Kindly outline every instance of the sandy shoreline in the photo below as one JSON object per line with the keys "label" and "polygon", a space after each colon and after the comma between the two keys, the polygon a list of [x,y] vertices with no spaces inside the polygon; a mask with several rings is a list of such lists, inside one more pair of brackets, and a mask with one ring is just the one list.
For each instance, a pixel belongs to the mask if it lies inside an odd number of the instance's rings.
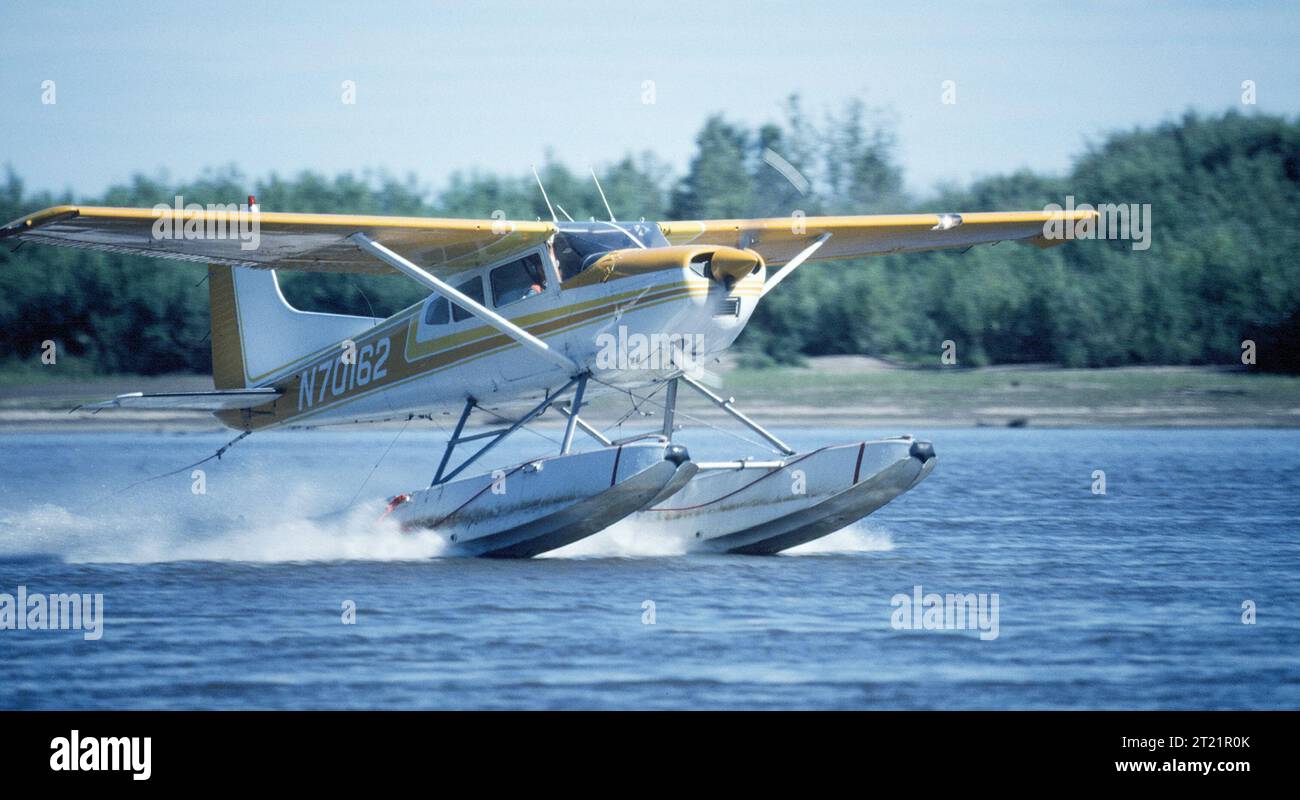
{"label": "sandy shoreline", "polygon": [[[756,370],[718,368],[719,393],[736,396],[740,407],[764,425],[779,427],[846,427],[903,430],[954,427],[1300,427],[1300,377],[1252,374],[1239,370],[1169,367],[1075,370],[1046,367],[996,367],[970,370],[904,369],[864,357],[830,357],[810,360],[805,367]],[[26,382],[14,378],[0,386],[0,433],[136,430],[192,432],[225,430],[206,413],[107,411],[96,414],[73,410],[77,405],[132,391],[205,391],[213,387],[209,376],[176,375],[168,376],[120,376],[64,379],[46,377]],[[727,416],[698,397],[682,395],[682,424],[727,423]],[[600,400],[583,415],[600,428],[614,423],[629,410],[627,398],[611,397]],[[400,421],[345,426],[349,429],[400,427]],[[561,426],[560,416],[552,414],[537,423],[544,428]],[[642,418],[639,428],[654,425],[650,418]]]}

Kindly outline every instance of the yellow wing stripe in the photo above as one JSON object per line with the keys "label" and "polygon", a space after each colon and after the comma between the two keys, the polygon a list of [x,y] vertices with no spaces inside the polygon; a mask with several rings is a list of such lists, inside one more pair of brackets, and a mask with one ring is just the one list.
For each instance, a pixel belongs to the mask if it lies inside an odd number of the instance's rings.
{"label": "yellow wing stripe", "polygon": [[[497,236],[512,233],[538,233],[548,235],[556,229],[553,223],[537,221],[510,221],[339,214],[268,212],[258,212],[255,215],[261,225],[307,228],[338,227],[353,229],[368,228],[389,228],[451,232],[487,232]],[[230,219],[231,214],[222,211],[161,209],[81,206],[58,206],[38,212],[25,219],[38,220],[62,217],[72,213],[84,218],[147,221],[151,223],[159,219],[212,221],[217,222]],[[247,216],[255,216],[250,212],[242,212]]]}
{"label": "yellow wing stripe", "polygon": [[811,256],[813,260],[841,259],[900,252],[912,252],[970,246],[1001,241],[1024,241],[1043,246],[1064,241],[1048,237],[1049,226],[1054,223],[1076,222],[1096,218],[1096,211],[1030,211],[852,216],[798,217],[660,222],[660,229],[672,244],[710,244],[752,249],[760,253],[770,267],[785,263],[825,234],[831,234],[825,244]]}
{"label": "yellow wing stripe", "polygon": [[452,274],[496,261],[541,245],[556,231],[554,223],[535,221],[478,220],[385,216],[232,211],[217,208],[185,210],[161,206],[154,208],[118,208],[62,205],[43,210],[0,227],[0,238],[12,237],[39,243],[204,263],[302,271],[398,274],[358,249],[347,238],[354,233],[363,233],[435,273]]}

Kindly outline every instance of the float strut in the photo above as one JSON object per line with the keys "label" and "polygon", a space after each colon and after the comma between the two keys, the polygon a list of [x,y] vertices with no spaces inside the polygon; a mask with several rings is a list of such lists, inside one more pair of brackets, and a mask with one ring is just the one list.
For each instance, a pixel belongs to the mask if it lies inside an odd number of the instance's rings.
{"label": "float strut", "polygon": [[588,374],[584,373],[578,377],[571,413],[568,416],[560,451],[561,455],[568,454],[571,449],[575,431],[578,424],[578,415],[581,409],[584,393],[588,379]]}
{"label": "float strut", "polygon": [[760,425],[749,418],[733,406],[734,398],[722,398],[701,384],[686,375],[682,375],[679,379],[711,401],[734,418],[753,431],[787,455],[794,455],[795,451],[765,429]]}
{"label": "float strut", "polygon": [[466,423],[477,402],[473,397],[468,397],[461,415],[452,435],[448,441],[431,486],[439,483],[456,445],[460,441],[460,437]]}
{"label": "float strut", "polygon": [[677,398],[678,378],[668,380],[663,419],[663,428],[662,433],[670,442],[674,431],[675,417],[675,409]]}
{"label": "float strut", "polygon": [[[554,394],[549,395],[540,403],[518,420],[512,423],[508,428],[492,434],[493,438],[444,477],[439,473],[432,485],[437,485],[451,480],[506,438],[544,412],[550,407],[580,379],[573,378]],[[448,452],[444,457],[444,463],[458,439],[454,434],[448,445]],[[462,418],[466,417],[472,406],[468,403]],[[486,438],[477,435],[471,438]],[[472,437],[465,437],[466,440]]]}
{"label": "float strut", "polygon": [[562,414],[567,417],[571,416],[576,418],[578,428],[603,446],[612,446],[613,442],[599,431],[580,417],[572,412],[571,408],[564,406],[556,406],[557,410]]}

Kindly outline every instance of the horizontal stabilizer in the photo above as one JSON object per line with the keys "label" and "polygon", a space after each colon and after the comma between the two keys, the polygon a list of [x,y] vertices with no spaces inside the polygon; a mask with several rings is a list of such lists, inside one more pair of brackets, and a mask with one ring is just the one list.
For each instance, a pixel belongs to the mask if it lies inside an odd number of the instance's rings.
{"label": "horizontal stabilizer", "polygon": [[120,408],[143,410],[187,410],[215,412],[219,411],[252,408],[272,401],[282,393],[274,388],[255,388],[251,389],[204,392],[180,392],[149,394],[137,392],[120,395],[110,400],[81,406],[82,410],[99,410]]}

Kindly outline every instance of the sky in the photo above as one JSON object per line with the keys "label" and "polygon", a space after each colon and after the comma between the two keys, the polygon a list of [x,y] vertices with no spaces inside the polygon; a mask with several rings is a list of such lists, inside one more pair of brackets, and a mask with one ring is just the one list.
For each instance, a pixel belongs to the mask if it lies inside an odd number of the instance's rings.
{"label": "sky", "polygon": [[[1061,174],[1085,148],[1115,130],[1155,124],[1191,109],[1216,113],[1234,108],[1293,116],[1300,112],[1300,3],[1107,2],[981,3],[754,2],[524,3],[37,3],[11,1],[0,5],[0,164],[10,164],[30,188],[92,196],[136,173],[184,179],[230,164],[253,178],[311,170],[329,174],[384,170],[437,190],[455,171],[476,169],[518,175],[551,153],[577,170],[651,149],[680,174],[686,169],[700,125],[714,112],[750,126],[781,119],[784,98],[799,92],[807,110],[819,116],[853,97],[885,110],[897,133],[897,152],[909,190],[922,195],[939,185],[1027,168]],[[1242,82],[1254,81],[1256,104],[1242,104]],[[345,103],[345,81],[353,82],[355,103]],[[944,103],[945,88],[955,91],[956,103]]]}

